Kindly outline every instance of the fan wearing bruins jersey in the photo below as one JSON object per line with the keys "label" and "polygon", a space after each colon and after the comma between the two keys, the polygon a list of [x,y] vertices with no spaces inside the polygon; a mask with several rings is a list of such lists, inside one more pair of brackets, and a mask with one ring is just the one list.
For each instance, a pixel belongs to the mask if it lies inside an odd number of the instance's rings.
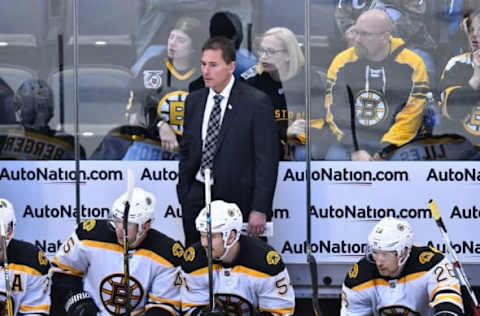
{"label": "fan wearing bruins jersey", "polygon": [[[8,278],[10,286],[12,315],[29,315],[34,316],[45,315],[49,315],[50,305],[50,294],[48,273],[50,265],[43,252],[30,243],[18,240],[13,238],[16,222],[15,212],[11,203],[7,199],[0,198],[0,225],[6,225],[2,230],[6,232],[6,238],[7,250],[5,255],[3,242],[0,243],[0,262],[2,269],[0,276],[0,315],[7,315],[7,297],[6,282],[7,278],[4,272],[8,271]],[[5,258],[8,263],[8,270],[4,269]]]}
{"label": "fan wearing bruins jersey", "polygon": [[[282,261],[280,254],[262,240],[244,235],[240,236],[243,222],[242,213],[236,204],[218,200],[211,203],[212,252],[213,266],[213,287],[215,302],[221,315],[266,315],[293,315],[295,307],[295,299],[288,272]],[[186,315],[201,315],[207,310],[209,302],[208,260],[206,250],[208,246],[207,229],[207,210],[205,207],[196,218],[196,227],[201,235],[201,241],[187,248],[184,254],[184,260],[182,265],[184,273],[184,285],[181,289],[182,303],[182,309]]]}
{"label": "fan wearing bruins jersey", "polygon": [[441,131],[445,133],[453,133],[461,135],[470,140],[473,144],[477,146],[477,151],[480,147],[480,71],[480,9],[477,9],[464,20],[464,27],[468,34],[471,51],[451,58],[446,65],[441,76],[441,80],[439,86],[441,92],[442,110],[443,115],[440,126]]}
{"label": "fan wearing bruins jersey", "polygon": [[[390,145],[401,146],[415,137],[421,124],[426,103],[426,94],[429,90],[428,77],[424,63],[418,55],[405,47],[402,39],[391,37],[392,23],[388,15],[383,10],[373,9],[365,12],[358,19],[352,31],[354,46],[338,54],[331,63],[327,75],[327,91],[325,102],[327,113],[326,120],[341,143],[333,145],[327,153],[327,159],[336,160],[367,160],[380,159],[380,152]],[[348,89],[352,90],[354,104],[350,104]],[[358,141],[358,149],[350,134],[349,129]],[[354,122],[350,119],[354,115]]]}
{"label": "fan wearing bruins jersey", "polygon": [[[36,79],[31,79],[24,82],[17,90],[13,98],[13,104],[21,125],[12,125],[0,126],[0,159],[17,160],[72,160],[75,158],[74,151],[74,140],[73,136],[57,132],[49,127],[48,124],[54,113],[53,94],[51,89],[45,81]],[[85,159],[85,153],[83,147],[80,146],[80,159]]]}
{"label": "fan wearing bruins jersey", "polygon": [[127,196],[127,192],[115,201],[112,208],[113,220],[86,220],[77,227],[75,231],[63,244],[54,257],[51,270],[52,278],[52,314],[59,315],[116,315],[125,315],[129,296],[129,311],[131,315],[165,316],[178,315],[180,308],[180,291],[181,281],[180,268],[183,249],[182,245],[156,230],[150,228],[155,214],[155,197],[150,193],[140,188],[134,188],[128,218],[129,268],[129,293],[126,293],[126,281],[124,271],[123,227],[122,220]]}
{"label": "fan wearing bruins jersey", "polygon": [[347,273],[342,290],[342,299],[341,316],[367,316],[371,315],[380,316],[394,315],[423,316],[458,316],[463,315],[463,303],[459,284],[451,264],[444,255],[434,248],[412,246],[413,238],[413,233],[409,223],[393,218],[384,218],[375,225],[368,238],[367,255],[352,267]]}
{"label": "fan wearing bruins jersey", "polygon": [[[266,31],[261,40],[258,50],[259,63],[246,71],[241,75],[248,83],[268,94],[271,98],[274,105],[274,113],[277,124],[281,146],[280,159],[287,160],[291,158],[288,144],[293,145],[305,144],[305,66],[305,59],[295,35],[291,30],[283,27],[275,27]],[[324,84],[321,79],[318,69],[312,69],[311,84],[311,104],[313,124],[317,128],[312,145],[314,159],[323,159],[324,153],[328,136],[322,137],[324,133],[317,132],[323,128],[325,112],[323,106]],[[301,124],[303,128],[296,129]]]}
{"label": "fan wearing bruins jersey", "polygon": [[[158,123],[158,132],[163,148],[168,151],[178,151],[178,146],[183,130],[184,102],[188,93],[188,84],[200,74],[196,59],[200,53],[201,42],[204,38],[200,21],[191,17],[180,17],[169,34],[165,53],[151,58],[143,66],[138,75],[131,93],[131,98],[127,107],[127,111],[131,111],[132,102],[138,103],[155,102],[158,118],[154,124]],[[129,121],[135,122],[134,115]]]}

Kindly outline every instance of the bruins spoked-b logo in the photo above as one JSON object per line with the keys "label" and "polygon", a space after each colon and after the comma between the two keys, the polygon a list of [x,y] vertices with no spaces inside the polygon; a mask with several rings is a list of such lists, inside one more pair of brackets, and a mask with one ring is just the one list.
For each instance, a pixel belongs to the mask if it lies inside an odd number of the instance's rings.
{"label": "bruins spoked-b logo", "polygon": [[363,90],[358,93],[355,103],[355,112],[358,123],[364,126],[370,127],[380,123],[387,118],[388,114],[389,106],[384,97],[382,93],[374,90]]}
{"label": "bruins spoked-b logo", "polygon": [[230,316],[246,316],[255,315],[255,311],[252,304],[244,298],[238,295],[233,294],[229,294],[217,293],[215,296],[215,303],[225,315]]}
{"label": "bruins spoked-b logo", "polygon": [[179,90],[177,91],[173,91],[168,93],[162,97],[157,106],[157,114],[162,117],[164,121],[168,122],[173,129],[176,134],[181,135],[183,131],[183,127],[184,111],[185,102],[188,92],[186,91]]}
{"label": "bruins spoked-b logo", "polygon": [[[111,315],[125,315],[126,309],[127,294],[125,288],[125,281],[124,274],[117,273],[108,276],[101,281],[99,290],[100,294],[100,297],[105,308]],[[129,284],[130,310],[134,310],[143,297],[144,291],[139,281],[130,275]]]}
{"label": "bruins spoked-b logo", "polygon": [[381,316],[420,316],[420,314],[414,311],[413,311],[407,307],[398,305],[393,305],[391,306],[379,308],[381,309],[379,311]]}
{"label": "bruins spoked-b logo", "polygon": [[480,134],[480,105],[478,104],[474,106],[473,105],[471,113],[468,114],[463,124],[464,127],[467,132],[473,135],[479,136]]}

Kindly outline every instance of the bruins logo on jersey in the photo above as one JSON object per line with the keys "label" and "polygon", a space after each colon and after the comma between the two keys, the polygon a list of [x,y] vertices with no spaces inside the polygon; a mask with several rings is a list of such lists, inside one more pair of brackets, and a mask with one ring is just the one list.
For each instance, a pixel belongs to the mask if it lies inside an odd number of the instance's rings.
{"label": "bruins logo on jersey", "polygon": [[185,250],[184,255],[184,259],[186,262],[193,261],[195,258],[195,249],[193,247],[189,247]]}
{"label": "bruins logo on jersey", "polygon": [[96,225],[96,220],[92,219],[87,219],[89,220],[84,221],[82,226],[83,230],[88,231],[88,232],[92,230]]}
{"label": "bruins logo on jersey", "polygon": [[467,132],[473,135],[480,136],[480,105],[472,106],[472,110],[470,114],[468,115],[463,124],[464,127]]}
{"label": "bruins logo on jersey", "polygon": [[[126,300],[125,281],[124,274],[117,273],[108,276],[103,279],[100,284],[100,298],[106,310],[112,315],[125,315],[126,311]],[[140,282],[134,277],[130,276],[129,280],[130,310],[134,310],[140,302],[144,294],[144,290]]]}
{"label": "bruins logo on jersey", "polygon": [[355,104],[355,110],[357,121],[363,126],[371,127],[380,123],[387,118],[389,106],[381,93],[377,91],[373,90],[363,90],[358,93]]}
{"label": "bruins logo on jersey", "polygon": [[434,256],[434,253],[429,251],[424,251],[426,252],[422,252],[419,256],[419,262],[422,264],[428,263]]}
{"label": "bruins logo on jersey", "polygon": [[238,295],[232,294],[216,293],[215,298],[216,305],[220,307],[220,308],[226,315],[237,316],[250,315],[254,315],[255,311],[252,304],[248,300]]}
{"label": "bruins logo on jersey", "polygon": [[272,250],[267,253],[266,260],[269,265],[277,265],[279,262],[281,258],[280,254],[277,252]]}
{"label": "bruins logo on jersey", "polygon": [[393,306],[381,307],[379,311],[381,316],[419,316],[421,315],[417,312],[413,311],[407,307],[406,306],[392,305]]}
{"label": "bruins logo on jersey", "polygon": [[184,249],[180,243],[176,242],[175,242],[172,247],[172,254],[176,257],[180,258],[183,257],[184,253]]}
{"label": "bruins logo on jersey", "polygon": [[48,260],[45,255],[42,251],[39,251],[38,254],[38,260],[40,265],[45,266],[48,264]]}
{"label": "bruins logo on jersey", "polygon": [[184,110],[185,102],[188,92],[186,91],[179,90],[168,93],[159,100],[157,107],[157,114],[172,127],[175,133],[179,135],[183,134],[183,128]]}
{"label": "bruins logo on jersey", "polygon": [[354,279],[358,276],[359,271],[359,267],[357,263],[355,263],[350,269],[348,273],[349,277],[349,278]]}

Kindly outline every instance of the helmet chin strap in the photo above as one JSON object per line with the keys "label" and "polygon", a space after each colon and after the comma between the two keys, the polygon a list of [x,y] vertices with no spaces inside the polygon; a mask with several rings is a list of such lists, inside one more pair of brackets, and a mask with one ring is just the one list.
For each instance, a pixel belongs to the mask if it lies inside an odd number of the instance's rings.
{"label": "helmet chin strap", "polygon": [[236,234],[235,238],[231,244],[229,245],[227,245],[229,236],[233,230],[228,233],[228,236],[224,236],[227,234],[225,232],[223,238],[224,244],[224,248],[225,250],[218,260],[222,260],[226,257],[230,250],[232,246],[236,244],[238,241],[240,237],[240,233],[238,232],[236,232]]}

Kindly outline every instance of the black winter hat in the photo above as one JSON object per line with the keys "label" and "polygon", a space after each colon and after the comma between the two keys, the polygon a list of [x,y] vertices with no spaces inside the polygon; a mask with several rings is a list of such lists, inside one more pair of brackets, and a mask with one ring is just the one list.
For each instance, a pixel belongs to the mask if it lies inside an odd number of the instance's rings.
{"label": "black winter hat", "polygon": [[211,37],[220,36],[224,36],[234,41],[237,50],[240,46],[243,39],[243,35],[242,24],[240,18],[234,13],[226,11],[222,11],[214,14],[210,20],[210,27],[209,29]]}

